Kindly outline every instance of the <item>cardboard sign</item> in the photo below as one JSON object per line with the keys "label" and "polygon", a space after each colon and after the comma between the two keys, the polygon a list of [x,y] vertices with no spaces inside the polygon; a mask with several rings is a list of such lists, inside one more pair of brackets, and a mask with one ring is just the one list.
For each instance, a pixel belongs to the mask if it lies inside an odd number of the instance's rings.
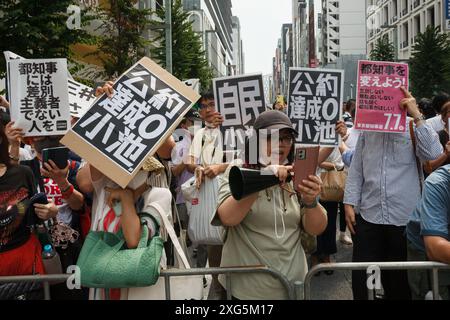
{"label": "cardboard sign", "polygon": [[334,70],[303,68],[290,68],[289,77],[289,86],[288,115],[299,134],[296,143],[301,145],[322,146],[330,146],[334,147],[339,145],[339,137],[335,130],[336,124],[342,115],[343,96],[344,74],[344,70]]}
{"label": "cardboard sign", "polygon": [[407,128],[406,124],[407,118],[407,114],[406,110],[401,110],[399,103],[404,97],[400,87],[408,88],[408,64],[371,61],[359,61],[358,66],[358,75],[355,128],[362,131],[370,131],[400,133],[406,132]]}
{"label": "cardboard sign", "polygon": [[154,154],[160,146],[172,133],[187,112],[199,98],[197,94],[151,60],[145,57],[123,74],[114,84],[114,94],[111,99],[105,95],[101,96],[66,135],[62,140],[63,143],[124,189],[141,168],[146,158]]}
{"label": "cardboard sign", "polygon": [[8,62],[9,66],[10,80],[10,100],[11,120],[15,122],[15,126],[24,129],[25,136],[35,136],[64,135],[69,128],[70,118],[67,84],[67,63],[66,59],[29,59],[25,60],[12,60]]}
{"label": "cardboard sign", "polygon": [[213,79],[213,85],[217,111],[223,116],[224,121],[221,127],[223,142],[226,150],[235,150],[242,149],[245,141],[245,137],[249,135],[252,130],[254,122],[259,115],[266,110],[264,94],[263,79],[262,74],[254,74],[252,75],[236,76],[219,78]]}
{"label": "cardboard sign", "polygon": [[95,94],[95,90],[87,86],[70,79],[68,81],[69,104],[70,108],[70,113],[72,117],[79,118],[86,113],[96,99]]}

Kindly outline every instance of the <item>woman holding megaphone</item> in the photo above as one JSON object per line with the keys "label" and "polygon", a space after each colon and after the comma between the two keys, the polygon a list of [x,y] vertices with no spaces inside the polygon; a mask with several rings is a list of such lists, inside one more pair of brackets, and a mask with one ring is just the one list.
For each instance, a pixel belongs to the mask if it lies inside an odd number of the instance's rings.
{"label": "woman holding megaphone", "polygon": [[[308,269],[306,257],[301,241],[301,228],[311,235],[319,235],[325,230],[327,223],[326,211],[317,203],[322,183],[319,177],[311,175],[295,188],[299,193],[294,192],[294,185],[290,178],[295,147],[295,138],[297,134],[287,116],[283,113],[271,110],[263,113],[256,120],[254,126],[258,148],[256,157],[249,152],[253,148],[247,148],[245,165],[239,159],[230,165],[220,182],[217,211],[212,221],[213,225],[223,225],[226,229],[226,236],[223,249],[221,267],[265,265],[283,274],[292,282],[303,281]],[[282,284],[272,276],[260,273],[231,274],[231,295],[237,299],[287,299],[287,293]],[[261,183],[258,188],[257,178],[250,179],[254,186],[239,201],[234,198],[230,186],[230,170],[239,171],[235,166],[258,169]],[[272,174],[278,178],[275,185],[264,187]],[[225,277],[219,277],[219,281],[225,287]],[[250,158],[259,159],[252,164]]]}

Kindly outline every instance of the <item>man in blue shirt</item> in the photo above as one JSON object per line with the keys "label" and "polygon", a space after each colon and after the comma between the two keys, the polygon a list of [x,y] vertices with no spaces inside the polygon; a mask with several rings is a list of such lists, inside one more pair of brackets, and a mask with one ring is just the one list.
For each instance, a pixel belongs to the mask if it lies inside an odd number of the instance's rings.
{"label": "man in blue shirt", "polygon": [[[424,186],[422,197],[413,213],[407,226],[406,231],[408,242],[408,260],[413,261],[427,261],[427,257],[432,260],[450,264],[450,165],[446,165],[433,172],[427,179]],[[412,270],[408,272],[408,277],[413,299],[424,299],[427,292],[431,290],[431,278],[427,270]],[[450,295],[450,272],[446,271],[439,274],[440,285],[440,294],[442,298],[449,299]]]}
{"label": "man in blue shirt", "polygon": [[[417,141],[414,155],[414,146],[408,129],[405,133],[391,133],[363,132],[359,138],[352,161],[347,181],[344,200],[347,225],[353,236],[353,262],[406,261],[407,257],[406,248],[406,238],[404,234],[405,227],[420,195],[420,183],[422,171],[417,169],[416,156],[422,161],[436,159],[443,151],[437,135],[432,128],[427,125],[417,106],[415,99],[402,87],[405,98],[401,101],[400,106],[408,111],[415,124],[413,131]],[[406,271],[383,271],[381,278],[386,299],[410,299],[410,294]],[[352,276],[352,285],[354,300],[367,299],[366,275],[364,271],[353,271]],[[354,214],[357,207],[359,214]]]}

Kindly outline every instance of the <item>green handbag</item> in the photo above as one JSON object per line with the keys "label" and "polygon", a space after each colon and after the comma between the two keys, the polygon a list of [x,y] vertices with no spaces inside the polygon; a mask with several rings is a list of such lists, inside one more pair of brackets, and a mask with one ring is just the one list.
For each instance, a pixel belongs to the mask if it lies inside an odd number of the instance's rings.
{"label": "green handbag", "polygon": [[141,238],[137,249],[127,249],[121,229],[117,234],[106,232],[98,232],[90,231],[85,241],[78,259],[77,265],[80,269],[81,275],[81,285],[85,287],[94,288],[120,288],[143,287],[154,285],[158,280],[160,272],[160,260],[162,255],[163,245],[163,241],[158,234],[148,240],[149,231],[147,227],[143,224]]}

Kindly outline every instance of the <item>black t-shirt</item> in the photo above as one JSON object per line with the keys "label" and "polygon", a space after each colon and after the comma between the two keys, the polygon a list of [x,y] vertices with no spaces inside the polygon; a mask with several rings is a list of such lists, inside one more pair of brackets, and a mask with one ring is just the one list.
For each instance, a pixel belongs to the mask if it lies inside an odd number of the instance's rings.
{"label": "black t-shirt", "polygon": [[10,167],[3,176],[0,177],[0,252],[7,251],[18,247],[27,241],[30,235],[30,228],[36,221],[34,213],[27,200],[36,193],[36,186],[34,177],[30,168],[19,165]]}

